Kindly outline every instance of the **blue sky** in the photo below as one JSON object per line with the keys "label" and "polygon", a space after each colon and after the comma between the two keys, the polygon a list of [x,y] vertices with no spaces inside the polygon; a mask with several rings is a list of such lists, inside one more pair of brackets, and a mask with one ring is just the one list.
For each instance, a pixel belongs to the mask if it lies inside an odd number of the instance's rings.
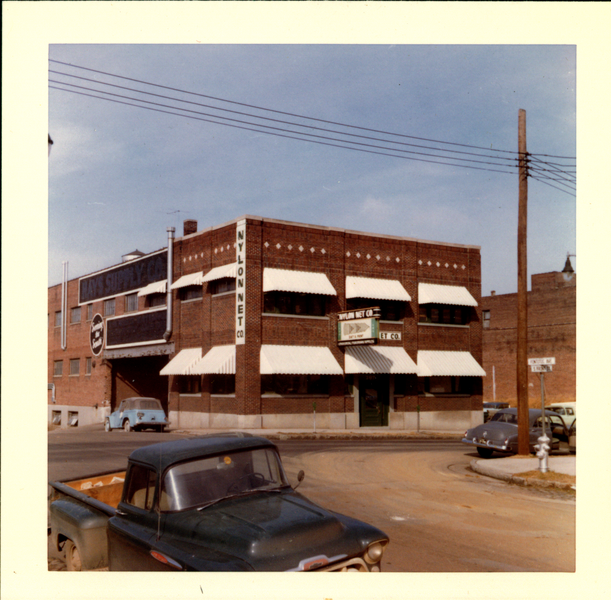
{"label": "blue sky", "polygon": [[[72,278],[121,262],[121,255],[136,249],[150,253],[166,244],[166,226],[175,226],[180,235],[184,219],[197,219],[199,229],[228,221],[244,214],[437,241],[482,246],[482,294],[516,292],[518,175],[403,159],[303,142],[166,114],[49,89],[49,131],[54,141],[49,161],[49,286],[61,282],[62,262],[67,260]],[[571,45],[525,45],[215,44],[50,44],[49,59],[241,103],[408,136],[517,152],[518,110],[526,110],[528,152],[576,157],[576,47]],[[529,183],[528,274],[562,270],[567,253],[576,254],[576,196],[531,179]],[[95,87],[64,74],[73,74],[211,104],[209,101],[49,62],[51,79]],[[235,105],[223,105],[238,111],[258,112]]]}

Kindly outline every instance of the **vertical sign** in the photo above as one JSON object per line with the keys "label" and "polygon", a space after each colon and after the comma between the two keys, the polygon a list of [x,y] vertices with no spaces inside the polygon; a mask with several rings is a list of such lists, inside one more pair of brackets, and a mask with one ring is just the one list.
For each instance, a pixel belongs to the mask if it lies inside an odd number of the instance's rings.
{"label": "vertical sign", "polygon": [[236,283],[236,323],[235,325],[236,337],[235,341],[236,345],[245,343],[245,284],[246,234],[246,221],[242,220],[237,223],[236,230],[236,260],[237,264]]}

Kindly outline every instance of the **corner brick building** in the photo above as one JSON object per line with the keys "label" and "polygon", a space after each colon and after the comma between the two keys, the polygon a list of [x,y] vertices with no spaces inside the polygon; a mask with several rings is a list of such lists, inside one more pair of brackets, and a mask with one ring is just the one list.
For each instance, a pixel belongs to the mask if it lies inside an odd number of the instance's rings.
{"label": "corner brick building", "polygon": [[[568,257],[563,271],[531,275],[531,291],[527,293],[528,330],[527,334],[528,358],[554,357],[556,362],[551,373],[546,373],[544,377],[546,405],[559,402],[574,402],[576,398],[576,277]],[[517,293],[498,295],[494,294],[481,299],[483,322],[483,364],[486,374],[483,380],[484,401],[508,402],[513,406],[517,405],[516,353],[517,349]],[[541,390],[540,375],[529,371],[529,406],[535,408],[541,407]]]}
{"label": "corner brick building", "polygon": [[482,336],[480,247],[432,242],[247,216],[197,232],[197,222],[185,220],[183,236],[174,238],[173,228],[168,228],[168,247],[148,254],[130,253],[117,265],[49,288],[49,420],[64,426],[101,422],[127,396],[151,396],[161,399],[174,427],[207,428],[330,428],[386,427],[393,429],[462,431],[482,421]]}

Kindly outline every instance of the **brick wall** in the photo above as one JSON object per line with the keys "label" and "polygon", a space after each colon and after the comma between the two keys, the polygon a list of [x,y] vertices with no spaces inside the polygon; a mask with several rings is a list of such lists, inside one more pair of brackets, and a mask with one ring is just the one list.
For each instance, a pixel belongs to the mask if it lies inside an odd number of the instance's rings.
{"label": "brick wall", "polygon": [[[555,357],[556,361],[552,372],[545,375],[546,404],[576,400],[576,275],[568,283],[559,272],[532,275],[531,290],[528,294],[528,358]],[[491,295],[482,299],[482,309],[490,311],[490,328],[483,330],[484,366],[487,374],[483,381],[485,401],[494,401],[494,383],[496,387],[496,400],[510,402],[514,407],[517,403],[516,370],[517,332],[517,294]],[[541,397],[540,375],[529,371],[528,387],[529,391],[529,406],[540,407]]]}

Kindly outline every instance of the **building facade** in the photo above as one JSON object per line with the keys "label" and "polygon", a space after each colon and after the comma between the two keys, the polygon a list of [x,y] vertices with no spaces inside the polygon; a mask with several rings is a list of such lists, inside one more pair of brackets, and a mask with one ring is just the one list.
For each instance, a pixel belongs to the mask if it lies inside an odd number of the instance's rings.
{"label": "building facade", "polygon": [[431,242],[246,216],[199,232],[195,221],[185,221],[183,236],[175,238],[170,227],[167,247],[148,254],[131,253],[120,264],[49,288],[49,420],[63,426],[100,422],[127,396],[152,396],[162,400],[174,428],[332,428],[386,427],[392,429],[461,431],[482,421],[482,355],[481,268],[479,247]]}
{"label": "building facade", "polygon": [[[528,358],[542,358],[553,357],[555,361],[552,372],[544,374],[545,401],[547,405],[559,402],[574,402],[576,398],[576,276],[568,257],[563,271],[531,275],[531,290],[527,294],[528,329],[527,334]],[[483,364],[486,374],[483,380],[484,401],[508,402],[513,406],[517,406],[517,378],[516,371],[517,335],[517,293],[497,295],[493,292],[491,296],[483,297],[481,302],[483,323]],[[529,371],[529,405],[534,408],[541,406],[541,384],[540,375]]]}

